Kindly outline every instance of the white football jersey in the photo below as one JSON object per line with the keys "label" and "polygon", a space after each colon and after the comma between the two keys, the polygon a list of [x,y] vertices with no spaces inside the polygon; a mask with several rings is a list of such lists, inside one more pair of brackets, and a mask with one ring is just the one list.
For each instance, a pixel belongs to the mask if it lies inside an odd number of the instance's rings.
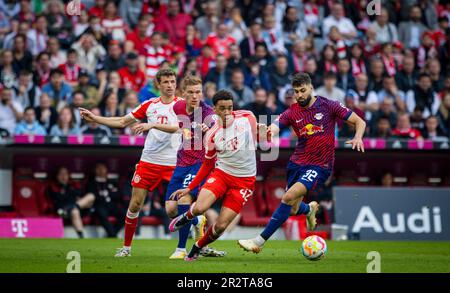
{"label": "white football jersey", "polygon": [[218,122],[208,131],[205,137],[205,145],[206,153],[205,158],[210,159],[217,156],[216,167],[226,173],[236,177],[248,177],[256,175],[256,136],[257,124],[256,119],[251,111],[233,111],[234,120],[232,124],[224,129]]}
{"label": "white football jersey", "polygon": [[[176,166],[177,152],[181,143],[181,135],[177,133],[173,134],[165,132],[155,129],[151,129],[148,133],[145,141],[145,145],[142,153],[141,160],[149,163],[167,166]],[[183,99],[176,96],[171,103],[164,104],[160,98],[151,99],[143,103],[130,113],[129,115],[137,121],[143,120],[147,118],[148,123],[154,123],[174,125],[178,125],[178,120],[176,115],[173,110],[173,105]]]}

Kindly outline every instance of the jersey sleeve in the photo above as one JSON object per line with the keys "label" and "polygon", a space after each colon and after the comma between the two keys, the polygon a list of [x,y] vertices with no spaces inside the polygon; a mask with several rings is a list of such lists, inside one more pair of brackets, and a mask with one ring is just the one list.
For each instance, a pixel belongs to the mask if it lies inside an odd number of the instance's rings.
{"label": "jersey sleeve", "polygon": [[140,105],[129,114],[130,115],[136,120],[139,122],[141,120],[145,120],[143,119],[147,118],[147,110],[150,104],[150,100],[148,100]]}
{"label": "jersey sleeve", "polygon": [[281,114],[279,116],[273,123],[281,129],[291,126],[291,109],[288,109]]}
{"label": "jersey sleeve", "polygon": [[347,120],[350,116],[352,113],[352,111],[341,103],[336,101],[329,101],[330,109],[333,115],[338,118],[345,120]]}

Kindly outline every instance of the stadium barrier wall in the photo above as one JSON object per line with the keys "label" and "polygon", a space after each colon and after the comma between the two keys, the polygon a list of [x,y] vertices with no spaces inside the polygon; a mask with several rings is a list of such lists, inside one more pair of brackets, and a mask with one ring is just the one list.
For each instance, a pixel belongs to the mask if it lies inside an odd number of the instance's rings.
{"label": "stadium barrier wall", "polygon": [[400,187],[396,188],[358,187],[334,187],[333,192],[335,207],[335,216],[336,224],[347,225],[350,239],[371,240],[450,240],[450,188],[406,188]]}

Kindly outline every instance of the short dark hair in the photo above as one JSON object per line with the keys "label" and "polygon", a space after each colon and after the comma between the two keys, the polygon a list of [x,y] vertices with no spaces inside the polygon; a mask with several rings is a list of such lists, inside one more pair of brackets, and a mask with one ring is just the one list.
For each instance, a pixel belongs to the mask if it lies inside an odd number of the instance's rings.
{"label": "short dark hair", "polygon": [[419,80],[423,78],[431,78],[429,74],[425,73],[420,73],[417,80]]}
{"label": "short dark hair", "polygon": [[59,68],[54,68],[56,69],[52,69],[50,72],[50,77],[52,77],[56,74],[60,75],[64,75],[64,72]]}
{"label": "short dark hair", "polygon": [[297,73],[293,75],[291,83],[292,87],[299,87],[305,85],[309,85],[312,83],[309,74],[302,72],[301,73]]}
{"label": "short dark hair", "polygon": [[162,69],[158,71],[155,77],[158,84],[159,82],[160,84],[162,76],[163,77],[167,77],[174,76],[176,79],[176,73],[171,69]]}
{"label": "short dark hair", "polygon": [[337,79],[336,74],[334,72],[330,71],[329,71],[325,73],[323,77],[323,79]]}
{"label": "short dark hair", "polygon": [[212,99],[214,106],[216,106],[219,101],[224,100],[229,100],[233,101],[233,96],[231,93],[231,92],[224,90],[219,90],[219,91],[215,93]]}
{"label": "short dark hair", "polygon": [[34,107],[30,106],[28,106],[24,109],[24,113],[30,110],[33,110],[35,113],[35,111]]}

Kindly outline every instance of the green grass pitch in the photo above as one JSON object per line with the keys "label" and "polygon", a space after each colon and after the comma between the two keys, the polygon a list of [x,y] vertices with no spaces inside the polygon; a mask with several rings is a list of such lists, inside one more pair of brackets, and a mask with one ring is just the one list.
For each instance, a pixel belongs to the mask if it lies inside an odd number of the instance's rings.
{"label": "green grass pitch", "polygon": [[114,258],[115,249],[121,245],[121,239],[0,239],[0,272],[37,272],[42,273],[47,272],[64,273],[70,260],[65,259],[69,251],[79,251],[81,258],[81,273],[88,273],[100,272],[105,273],[145,273],[149,272],[168,273],[241,273],[314,273],[318,272],[329,273],[365,273],[367,265],[371,261],[366,259],[368,251],[378,251],[381,256],[381,272],[450,272],[450,242],[379,242],[349,241],[345,242],[327,241],[328,251],[326,258],[316,262],[305,260],[299,251],[300,241],[269,241],[261,253],[257,255],[245,252],[237,246],[236,241],[218,241],[211,246],[228,252],[227,256],[220,258],[203,258],[191,263],[187,263],[181,260],[169,260],[168,256],[172,253],[176,245],[176,240],[135,240],[133,244],[132,258]]}

